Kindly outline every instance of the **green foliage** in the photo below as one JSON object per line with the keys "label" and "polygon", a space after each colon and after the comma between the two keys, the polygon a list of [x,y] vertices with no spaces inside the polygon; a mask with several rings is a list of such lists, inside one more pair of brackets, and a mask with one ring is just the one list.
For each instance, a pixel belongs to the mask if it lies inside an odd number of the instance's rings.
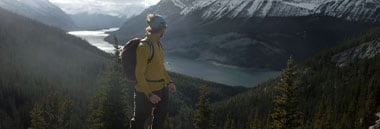
{"label": "green foliage", "polygon": [[247,125],[248,129],[262,129],[262,120],[260,120],[259,116],[258,118],[258,113],[257,111],[254,115],[250,115],[253,117],[248,121],[248,127]]}
{"label": "green foliage", "polygon": [[115,51],[111,65],[102,75],[101,73],[99,84],[101,88],[95,96],[92,101],[90,107],[90,115],[87,123],[89,129],[116,129],[127,128],[129,127],[130,109],[129,101],[128,96],[129,96],[128,91],[128,83],[124,74],[121,66],[119,63],[119,47],[115,44]]}
{"label": "green foliage", "polygon": [[53,93],[47,97],[46,101],[42,104],[35,104],[35,105],[30,114],[31,116],[31,122],[32,128],[37,129],[70,129],[71,127],[71,117],[73,109],[72,107],[73,107],[71,99],[67,98],[63,98],[59,95],[57,93]]}
{"label": "green foliage", "polygon": [[224,125],[224,128],[222,129],[234,129],[235,127],[235,121],[230,118],[230,116],[227,116],[227,119]]}
{"label": "green foliage", "polygon": [[[72,99],[72,110],[70,126],[71,129],[80,129],[92,127],[94,128],[106,126],[103,122],[103,117],[104,111],[122,108],[105,105],[105,103],[131,103],[131,99],[133,90],[129,90],[123,91],[125,95],[129,93],[122,102],[109,101],[109,93],[121,88],[116,88],[110,89],[106,85],[119,83],[110,79],[104,79],[115,76],[123,77],[108,71],[117,65],[111,65],[115,56],[105,53],[81,39],[70,35],[63,31],[8,12],[2,9],[0,9],[0,53],[0,129],[23,129],[31,127],[31,117],[42,113],[35,112],[30,114],[37,102],[41,106],[35,110],[42,108],[44,100],[52,91],[65,95]],[[208,85],[210,89],[210,102],[214,102],[221,101],[247,90],[243,87],[232,87],[220,84],[210,82],[174,73],[169,73],[177,85],[177,93],[170,95],[170,120],[176,121],[177,113],[182,115],[177,117],[180,117],[186,120],[186,122],[168,122],[173,129],[177,129],[176,127],[188,127],[183,129],[193,129],[192,124],[195,104],[198,99],[198,91],[202,85]],[[39,122],[44,123],[45,119],[41,122],[42,119],[35,119],[37,126]],[[120,118],[111,113],[109,118]],[[119,94],[112,94],[113,98],[118,98]],[[131,116],[129,111],[123,111],[128,114],[124,116]],[[129,124],[129,120],[125,120],[124,124]]]}
{"label": "green foliage", "polygon": [[183,105],[180,109],[178,113],[171,119],[170,120],[171,124],[173,129],[194,129],[192,121],[193,123],[194,119],[193,121],[194,112],[193,109],[192,109],[187,106]]}
{"label": "green foliage", "polygon": [[[300,65],[297,65],[292,71],[298,73],[293,76],[289,70],[285,70],[282,75],[278,80],[272,80],[255,88],[253,88],[249,91],[242,93],[223,102],[215,104],[216,115],[217,127],[224,128],[224,122],[228,118],[224,118],[227,114],[231,114],[231,118],[237,122],[237,128],[242,129],[251,128],[252,120],[247,119],[246,114],[252,114],[259,111],[258,117],[263,123],[261,127],[265,129],[270,128],[272,124],[276,124],[269,120],[270,109],[278,107],[281,103],[287,105],[284,100],[289,101],[289,97],[283,97],[283,99],[275,98],[275,96],[282,95],[278,93],[278,86],[284,85],[290,82],[299,86],[297,91],[302,99],[296,104],[290,107],[296,107],[303,113],[302,124],[302,129],[365,129],[374,124],[374,122],[377,118],[373,114],[380,111],[380,100],[378,96],[380,96],[380,69],[380,55],[376,55],[375,57],[366,59],[355,59],[350,63],[342,67],[337,66],[332,57],[336,54],[359,45],[362,43],[379,39],[380,32],[379,29],[374,29],[375,31],[370,32],[346,42],[345,44],[329,50],[324,51]],[[277,110],[279,113],[274,116],[282,116],[288,113],[288,106],[284,106],[283,110]],[[274,101],[280,103],[278,104],[267,103]],[[288,73],[288,77],[284,78],[284,73]],[[244,127],[238,125],[242,124],[248,125]],[[294,79],[300,82],[290,81]],[[283,127],[281,123],[277,123]],[[217,121],[224,121],[222,123]]]}
{"label": "green foliage", "polygon": [[170,124],[173,129],[194,129],[193,121],[196,105],[200,97],[200,90],[202,86],[206,86],[209,90],[209,102],[214,103],[222,101],[231,97],[247,90],[247,88],[241,87],[234,87],[207,81],[175,73],[169,73],[172,80],[176,83],[177,89],[177,93],[169,95],[169,112]]}
{"label": "green foliage", "polygon": [[271,114],[270,113],[271,119],[272,119],[270,128],[275,129],[300,129],[303,122],[302,121],[302,113],[299,111],[298,106],[300,98],[299,95],[300,82],[297,80],[296,75],[297,77],[296,68],[294,62],[294,61],[291,56],[288,61],[288,65],[287,69],[284,70],[281,75],[281,79],[279,83],[275,85],[275,89],[278,95],[276,97],[273,102],[274,104],[274,108]]}
{"label": "green foliage", "polygon": [[223,128],[225,123],[227,120],[226,116],[228,116],[235,121],[235,127],[233,128],[244,129],[251,128],[252,126],[251,122],[254,121],[251,117],[253,117],[255,113],[260,121],[261,121],[259,127],[263,128],[267,128],[266,124],[268,120],[268,115],[272,106],[272,102],[274,94],[273,91],[273,83],[275,83],[275,79],[268,82],[244,92],[224,101],[213,104],[213,109],[217,113],[215,114],[216,128]]}
{"label": "green foliage", "polygon": [[72,99],[73,108],[71,128],[84,128],[84,124],[85,120],[83,116],[87,115],[87,106],[89,103],[89,97],[95,88],[94,85],[99,73],[106,67],[109,55],[105,53],[81,39],[70,35],[59,29],[45,25],[27,18],[8,12],[0,8],[0,107],[0,129],[23,129],[31,127],[31,117],[30,113],[35,105],[35,103],[40,103],[43,107],[44,98],[53,92],[64,94]]}
{"label": "green foliage", "polygon": [[43,108],[42,107],[40,104],[36,104],[32,110],[31,113],[31,121],[32,125],[30,125],[36,129],[46,129],[47,125],[47,122],[45,121]]}
{"label": "green foliage", "polygon": [[215,127],[214,118],[214,113],[211,108],[209,100],[209,92],[207,88],[206,87],[202,87],[200,91],[200,95],[199,100],[196,106],[196,109],[194,119],[194,124],[195,128],[200,129],[212,129]]}

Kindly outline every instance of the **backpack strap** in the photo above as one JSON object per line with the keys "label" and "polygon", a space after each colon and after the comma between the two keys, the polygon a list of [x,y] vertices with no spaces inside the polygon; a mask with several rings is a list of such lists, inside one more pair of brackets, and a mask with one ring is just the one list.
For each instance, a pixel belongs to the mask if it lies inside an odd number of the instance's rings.
{"label": "backpack strap", "polygon": [[148,60],[148,64],[151,63],[152,59],[153,61],[154,53],[154,47],[152,43],[151,42],[147,42],[150,47],[150,56]]}

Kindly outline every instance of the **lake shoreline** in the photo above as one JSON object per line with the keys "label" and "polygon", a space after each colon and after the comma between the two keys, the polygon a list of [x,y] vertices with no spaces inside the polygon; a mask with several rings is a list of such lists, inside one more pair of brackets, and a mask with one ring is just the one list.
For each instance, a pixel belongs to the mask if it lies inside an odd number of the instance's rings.
{"label": "lake shoreline", "polygon": [[[179,57],[175,55],[169,55],[165,54],[165,66],[168,71],[208,81],[227,85],[234,86],[241,86],[249,88],[254,87],[270,79],[274,79],[279,75],[280,71],[264,69],[242,68],[238,66],[233,66],[224,64],[219,62],[211,61],[197,60]],[[66,33],[76,36],[88,41],[92,45],[108,53],[114,53],[114,46],[105,40],[109,33],[117,30],[120,28],[111,28],[107,29],[103,29],[94,31],[90,30],[72,31]]]}

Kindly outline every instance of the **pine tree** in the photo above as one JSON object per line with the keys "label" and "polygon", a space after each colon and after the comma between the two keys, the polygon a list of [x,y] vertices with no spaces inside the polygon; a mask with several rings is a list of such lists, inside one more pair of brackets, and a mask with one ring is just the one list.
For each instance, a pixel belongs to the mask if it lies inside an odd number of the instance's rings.
{"label": "pine tree", "polygon": [[259,118],[257,110],[254,114],[255,115],[251,115],[252,117],[248,123],[249,123],[248,128],[251,129],[261,129],[262,127],[262,122]]}
{"label": "pine tree", "polygon": [[299,96],[298,90],[300,86],[300,82],[297,80],[296,75],[297,75],[294,61],[292,57],[290,57],[288,61],[288,67],[282,72],[280,81],[276,86],[275,84],[275,89],[278,93],[278,97],[277,95],[273,102],[274,106],[274,109],[270,115],[270,116],[272,120],[270,127],[270,128],[275,129],[297,129],[301,128],[302,122],[302,113],[298,110]]}
{"label": "pine tree", "polygon": [[60,104],[59,106],[60,101],[59,97],[57,93],[51,93],[47,98],[47,100],[44,105],[45,116],[44,117],[48,124],[47,128],[58,128],[59,125],[58,120],[58,111]]}
{"label": "pine tree", "polygon": [[198,103],[196,105],[197,108],[195,113],[194,120],[194,124],[195,128],[200,129],[212,129],[215,127],[214,118],[214,114],[212,110],[211,111],[211,106],[209,102],[209,92],[208,90],[205,86],[200,89],[200,95]]}
{"label": "pine tree", "polygon": [[315,115],[314,113],[313,124],[313,129],[328,129],[332,128],[330,124],[331,123],[330,118],[332,112],[331,109],[330,105],[326,102],[327,99],[323,94],[321,100],[318,104],[318,108],[315,109],[316,111]]}
{"label": "pine tree", "polygon": [[89,111],[90,111],[90,114],[88,118],[87,119],[87,128],[90,129],[104,129],[105,123],[103,116],[105,115],[104,110],[104,104],[106,100],[107,91],[105,90],[108,90],[103,87],[100,88],[103,88],[99,90],[96,95],[92,98]]}
{"label": "pine tree", "polygon": [[365,115],[363,119],[364,122],[362,126],[364,126],[361,128],[365,128],[370,126],[373,125],[373,118],[375,118],[377,117],[373,114],[376,113],[376,103],[377,97],[375,92],[377,91],[378,87],[375,86],[375,77],[374,77],[370,79],[368,88],[372,90],[368,90],[366,103],[365,108],[366,106],[366,111]]}
{"label": "pine tree", "polygon": [[235,127],[235,122],[231,117],[229,114],[227,117],[227,121],[226,119],[224,126],[224,129],[234,129]]}
{"label": "pine tree", "polygon": [[173,128],[178,129],[191,129],[195,128],[193,126],[193,117],[192,117],[194,113],[194,111],[190,108],[186,106],[182,106],[179,111],[178,114],[171,119],[171,123],[173,126]]}
{"label": "pine tree", "polygon": [[30,118],[31,116],[31,122],[33,129],[46,129],[47,125],[47,123],[44,117],[44,112],[42,106],[39,104],[35,104],[35,105],[32,110],[31,113]]}
{"label": "pine tree", "polygon": [[115,38],[115,43],[114,45],[115,49],[115,53],[113,54],[113,58],[109,68],[103,73],[102,73],[99,81],[100,89],[97,94],[93,99],[91,103],[90,110],[90,115],[87,121],[88,127],[90,129],[108,129],[129,128],[129,116],[128,91],[128,86],[127,88],[128,83],[123,72],[122,68],[120,64],[120,58],[119,54],[120,49],[117,44],[117,38]]}
{"label": "pine tree", "polygon": [[67,98],[65,98],[58,110],[58,129],[67,129],[71,128],[70,122],[71,118],[71,115],[73,111],[73,103],[71,99]]}
{"label": "pine tree", "polygon": [[63,100],[61,96],[57,93],[53,93],[49,95],[48,96],[46,100],[43,104],[35,104],[35,105],[32,110],[30,115],[31,117],[31,124],[34,129],[68,129],[70,128],[70,123],[73,107],[71,99],[67,98]]}

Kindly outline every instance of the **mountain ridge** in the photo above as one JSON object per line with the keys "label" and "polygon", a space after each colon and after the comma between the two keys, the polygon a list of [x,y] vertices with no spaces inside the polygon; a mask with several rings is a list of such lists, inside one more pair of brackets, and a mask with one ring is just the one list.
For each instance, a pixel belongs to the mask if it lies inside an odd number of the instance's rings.
{"label": "mountain ridge", "polygon": [[[375,0],[370,1],[366,0],[298,0],[263,0],[247,1],[249,0],[241,1],[217,0],[208,0],[204,1],[196,0],[192,2],[188,2],[186,5],[186,0],[172,0],[174,4],[178,7],[182,9],[181,14],[184,15],[199,10],[202,10],[202,18],[215,18],[217,19],[223,17],[233,18],[242,17],[246,18],[249,17],[263,17],[296,16],[303,16],[317,14],[337,17],[341,18],[342,17],[348,20],[360,21],[361,20],[369,20],[372,22],[378,22],[380,14],[379,15],[380,2]],[[201,9],[205,7],[212,8],[208,10],[203,10]],[[351,8],[355,8],[352,11]]]}
{"label": "mountain ridge", "polygon": [[77,14],[71,14],[69,15],[74,22],[77,27],[76,26],[75,30],[93,30],[109,28],[113,28],[121,26],[123,22],[124,23],[126,19],[126,18],[121,17],[95,13],[94,14],[88,13],[79,13]]}
{"label": "mountain ridge", "polygon": [[[163,39],[164,45],[168,54],[173,54],[192,59],[217,62],[223,64],[249,68],[259,68],[280,69],[284,68],[286,64],[277,62],[286,62],[288,56],[292,55],[298,60],[303,60],[324,48],[329,47],[346,38],[360,33],[380,24],[379,22],[368,22],[364,19],[360,20],[347,20],[346,16],[356,15],[361,16],[360,12],[373,12],[367,17],[375,18],[379,15],[380,3],[377,1],[368,2],[364,1],[358,1],[358,4],[353,4],[351,0],[345,0],[345,4],[337,0],[334,4],[330,2],[325,2],[330,0],[315,0],[311,1],[301,0],[256,0],[262,4],[257,4],[257,15],[248,16],[244,15],[250,11],[246,10],[253,5],[252,1],[244,0],[246,1],[210,0],[205,1],[197,0],[162,0],[157,4],[147,9],[140,14],[127,20],[123,26],[116,32],[111,32],[110,36],[105,39],[110,42],[113,36],[117,36],[122,43],[134,37],[140,37],[144,36],[146,24],[145,19],[147,13],[156,13],[165,17],[167,21],[168,26],[166,34]],[[280,15],[260,15],[263,10],[263,8],[268,6],[270,7],[268,14],[272,13],[269,11],[285,13],[285,17]],[[322,5],[328,10],[336,13],[310,13],[310,10],[322,9]],[[356,7],[363,11],[352,12],[346,11],[345,10],[339,11],[344,4],[346,8]],[[301,12],[298,6],[302,6],[302,10],[308,10],[309,13],[302,13],[303,15],[293,14]],[[303,5],[306,2],[316,2],[312,5],[319,5],[321,6]],[[363,6],[364,3],[370,3],[370,7]],[[290,6],[298,9],[288,9]],[[287,11],[280,10],[284,7]],[[276,11],[276,6],[280,9]],[[367,9],[372,11],[364,11]]]}
{"label": "mountain ridge", "polygon": [[47,0],[1,0],[0,3],[0,7],[12,12],[35,20],[44,23],[44,24],[56,27],[67,30],[75,27],[75,24],[69,16],[58,7],[51,3]]}
{"label": "mountain ridge", "polygon": [[[378,118],[374,114],[380,111],[380,102],[378,98],[380,94],[379,80],[380,72],[377,68],[379,67],[380,55],[378,47],[360,47],[370,44],[379,45],[380,28],[377,28],[348,40],[344,43],[322,51],[307,60],[297,64],[297,77],[295,80],[300,81],[300,85],[298,101],[300,101],[296,108],[302,111],[304,115],[305,124],[300,127],[304,129],[317,129],[336,128],[359,129],[367,128],[374,124]],[[235,122],[232,128],[239,128],[244,129],[254,126],[260,128],[268,128],[269,123],[272,122],[270,113],[274,110],[273,101],[276,95],[278,95],[275,91],[275,86],[279,84],[280,78],[263,83],[259,86],[230,98],[230,99],[213,104],[215,109],[217,121],[217,127],[223,127],[228,118],[222,117],[229,115]],[[343,66],[338,66],[333,56],[358,48],[362,48],[371,51],[376,49],[376,54],[367,58],[362,58],[359,56],[354,56],[349,63]],[[353,55],[359,55],[365,51],[355,51]],[[253,123],[254,120],[259,122]]]}
{"label": "mountain ridge", "polygon": [[[0,8],[0,17],[5,19],[0,20],[0,117],[0,129],[23,129],[32,127],[31,122],[32,110],[36,105],[45,103],[48,95],[52,93],[58,93],[63,95],[72,101],[72,112],[70,118],[70,129],[81,129],[87,128],[86,119],[88,115],[91,98],[102,84],[100,82],[102,73],[106,75],[105,69],[111,66],[112,55],[98,49],[82,39],[71,35],[61,29],[46,25],[31,19],[8,11]],[[202,80],[174,73],[169,73],[177,86],[177,92],[170,97],[170,107],[169,111],[171,116],[176,115],[182,107],[193,108],[197,100],[198,89],[202,86],[207,86],[211,89],[210,98],[210,102],[221,101],[248,89],[243,87],[235,87]],[[122,83],[127,86],[130,93],[128,97],[132,102],[133,98],[133,84]],[[55,125],[54,120],[47,122]],[[132,107],[132,103],[128,106]]]}

